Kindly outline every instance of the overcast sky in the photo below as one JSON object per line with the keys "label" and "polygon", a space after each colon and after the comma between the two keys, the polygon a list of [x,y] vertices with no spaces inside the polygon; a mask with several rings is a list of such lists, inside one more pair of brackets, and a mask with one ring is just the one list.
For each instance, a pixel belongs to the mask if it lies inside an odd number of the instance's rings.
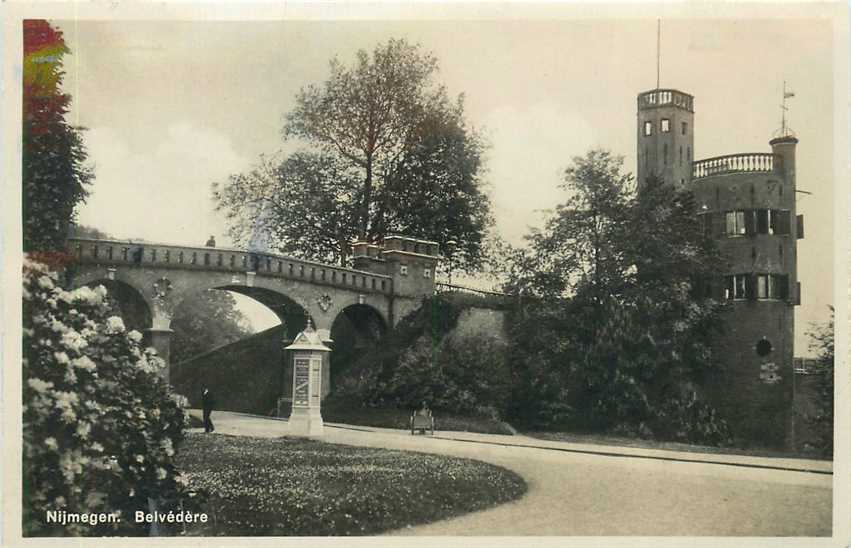
{"label": "overcast sky", "polygon": [[[64,32],[71,54],[65,58],[65,89],[74,96],[69,120],[87,128],[84,138],[97,174],[88,203],[79,210],[79,221],[119,237],[198,245],[214,233],[220,245],[227,245],[224,219],[213,211],[209,184],[250,168],[261,154],[280,151],[282,121],[300,87],[326,79],[329,59],[335,55],[348,64],[358,48],[369,49],[391,37],[403,37],[433,52],[440,62],[439,78],[452,94],[465,93],[468,121],[485,133],[489,142],[487,182],[500,235],[518,244],[530,225],[540,225],[542,213],[566,198],[556,185],[571,158],[599,146],[625,156],[625,169],[634,173],[636,94],[656,87],[656,20],[600,20],[551,21],[179,22],[55,22]],[[768,152],[771,133],[779,127],[781,92],[784,78],[797,95],[790,103],[790,124],[798,136],[798,188],[813,193],[799,196],[798,211],[806,217],[806,239],[799,241],[799,273],[803,294],[797,313],[796,355],[805,355],[807,323],[825,319],[832,300],[833,165],[832,34],[828,20],[704,20],[672,19],[662,21],[662,85],[695,95],[695,159],[742,152]],[[253,314],[254,323],[262,327],[269,319]]]}

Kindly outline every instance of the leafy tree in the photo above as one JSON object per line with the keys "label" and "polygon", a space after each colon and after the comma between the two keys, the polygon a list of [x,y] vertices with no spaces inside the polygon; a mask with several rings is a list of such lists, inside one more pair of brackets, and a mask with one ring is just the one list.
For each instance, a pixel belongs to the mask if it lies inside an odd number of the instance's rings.
{"label": "leafy tree", "polygon": [[[664,410],[681,400],[691,409],[704,409],[689,403],[696,387],[714,367],[709,342],[720,327],[719,306],[707,293],[696,291],[700,280],[711,278],[720,262],[716,247],[702,233],[692,195],[657,180],[649,181],[638,196],[631,176],[621,172],[622,159],[596,149],[575,160],[565,172],[564,189],[571,193],[565,203],[558,205],[542,230],[530,234],[528,250],[512,251],[514,264],[506,288],[524,297],[514,316],[515,375],[518,386],[545,387],[550,400],[534,402],[534,390],[516,392],[515,411],[531,404],[533,412],[525,418],[538,425],[555,403],[568,404],[570,409],[562,408],[561,418],[570,415],[576,426],[646,432],[653,425],[666,432],[673,429]],[[723,425],[710,413],[693,413],[714,423],[707,428],[678,428],[678,432],[706,432],[723,439]]]}
{"label": "leafy tree", "polygon": [[823,453],[829,456],[833,454],[834,390],[834,310],[831,306],[831,316],[827,324],[813,326],[808,335],[810,339],[810,349],[816,353],[816,363],[815,368],[817,376],[817,399],[815,403],[816,413],[810,420],[820,440],[820,447]]}
{"label": "leafy tree", "polygon": [[93,176],[91,169],[85,166],[86,154],[79,128],[71,127],[65,119],[71,96],[61,92],[62,72],[62,58],[68,51],[61,33],[42,20],[24,20],[23,103],[22,167],[23,183],[22,209],[23,219],[23,247],[25,251],[47,251],[61,249],[70,224],[73,220],[75,207],[88,195],[87,187]]}
{"label": "leafy tree", "polygon": [[214,197],[229,219],[233,240],[243,243],[258,229],[269,233],[276,249],[310,259],[348,263],[348,245],[354,238],[376,241],[393,232],[438,241],[446,253],[448,241],[456,240],[454,264],[461,268],[477,268],[482,263],[482,238],[491,223],[490,204],[481,182],[483,141],[465,122],[462,96],[451,102],[442,86],[436,85],[437,61],[432,55],[400,39],[377,45],[371,56],[365,50],[358,51],[354,65],[348,68],[335,58],[331,62],[329,78],[321,85],[308,85],[298,93],[294,110],[287,115],[282,133],[285,139],[301,140],[309,148],[280,161],[263,159],[250,174],[231,176],[226,184],[214,187]]}
{"label": "leafy tree", "polygon": [[218,210],[224,211],[229,222],[229,233],[235,242],[247,243],[259,232],[266,233],[280,251],[285,254],[348,264],[348,244],[356,237],[356,227],[352,220],[356,215],[356,197],[359,185],[350,172],[335,156],[310,152],[299,152],[281,161],[271,158],[261,158],[259,165],[247,174],[231,175],[226,185],[214,185],[214,195]]}
{"label": "leafy tree", "polygon": [[574,158],[573,164],[565,170],[565,181],[559,186],[571,194],[566,202],[558,205],[542,231],[534,230],[529,238],[530,246],[534,249],[538,271],[544,274],[532,280],[535,293],[543,296],[582,295],[588,298],[591,305],[600,306],[609,298],[616,297],[624,290],[630,265],[623,244],[628,234],[628,204],[633,184],[631,176],[620,172],[622,160],[603,150],[593,150],[584,157]]}
{"label": "leafy tree", "polygon": [[69,237],[97,239],[113,239],[113,236],[94,227],[88,226],[87,225],[71,224],[68,234]]}
{"label": "leafy tree", "polygon": [[236,307],[235,297],[227,291],[215,290],[207,290],[185,301],[176,311],[171,324],[173,332],[171,361],[176,364],[213,349],[242,339],[250,335],[251,331],[246,318]]}

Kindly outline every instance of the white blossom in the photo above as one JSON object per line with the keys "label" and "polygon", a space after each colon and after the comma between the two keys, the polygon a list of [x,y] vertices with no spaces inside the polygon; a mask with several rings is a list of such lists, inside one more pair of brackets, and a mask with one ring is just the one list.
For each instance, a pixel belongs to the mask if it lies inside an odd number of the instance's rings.
{"label": "white blossom", "polygon": [[54,286],[53,281],[48,276],[44,275],[38,279],[38,283],[39,287],[46,289],[52,289]]}
{"label": "white blossom", "polygon": [[77,378],[75,373],[73,369],[69,367],[66,371],[64,378],[66,383],[74,385],[77,381]]}
{"label": "white blossom", "polygon": [[124,323],[121,317],[117,316],[110,316],[106,321],[106,328],[108,333],[117,333],[124,332],[125,328]]}
{"label": "white blossom", "polygon": [[63,365],[71,363],[70,362],[70,360],[66,352],[54,352],[54,358],[57,362],[58,363]]}
{"label": "white blossom", "polygon": [[61,417],[63,421],[69,423],[74,422],[77,418],[73,408],[79,401],[77,394],[71,392],[55,391],[54,396],[56,400],[56,407],[62,411]]}
{"label": "white blossom", "polygon": [[89,438],[88,437],[91,429],[91,425],[86,422],[79,422],[76,431],[77,436],[83,439]]}
{"label": "white blossom", "polygon": [[69,329],[61,322],[54,318],[51,322],[50,326],[52,330],[58,333],[63,333]]}
{"label": "white blossom", "polygon": [[61,341],[62,345],[71,350],[78,352],[83,348],[85,348],[88,344],[88,342],[79,332],[69,329],[63,333]]}
{"label": "white blossom", "polygon": [[82,356],[73,360],[73,365],[78,368],[90,371],[96,369],[96,364],[87,356]]}
{"label": "white blossom", "polygon": [[58,449],[58,445],[56,439],[53,437],[49,437],[44,440],[44,444],[50,449],[52,450],[56,450]]}
{"label": "white blossom", "polygon": [[34,390],[39,393],[43,393],[54,386],[52,382],[48,382],[38,378],[30,378],[27,382],[30,387]]}
{"label": "white blossom", "polygon": [[87,286],[83,286],[71,292],[71,296],[74,301],[81,301],[93,305],[97,305],[101,303],[106,293],[105,291],[95,290]]}
{"label": "white blossom", "polygon": [[136,330],[132,330],[127,334],[128,338],[134,342],[138,343],[142,341],[143,336],[140,332]]}

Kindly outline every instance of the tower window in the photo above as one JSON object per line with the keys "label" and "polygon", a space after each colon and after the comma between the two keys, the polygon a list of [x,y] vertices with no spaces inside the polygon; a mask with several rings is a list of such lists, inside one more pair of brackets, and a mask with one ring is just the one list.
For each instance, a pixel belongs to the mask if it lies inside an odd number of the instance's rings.
{"label": "tower window", "polygon": [[688,126],[687,122],[682,122],[681,126],[682,130],[682,135],[686,135]]}
{"label": "tower window", "polygon": [[670,120],[668,119],[664,119],[664,117],[661,121],[661,132],[665,133],[670,132]]}
{"label": "tower window", "polygon": [[683,150],[681,145],[680,144],[679,151],[679,165],[682,165],[683,157]]}
{"label": "tower window", "polygon": [[769,294],[769,281],[770,277],[767,275],[757,275],[757,298],[762,299],[767,299]]}
{"label": "tower window", "polygon": [[761,209],[756,210],[757,224],[757,233],[764,234],[773,234],[774,230],[772,229],[774,228],[770,222],[771,210]]}
{"label": "tower window", "polygon": [[687,161],[690,162],[691,162],[691,151],[690,147],[687,147]]}
{"label": "tower window", "polygon": [[668,165],[668,147],[667,143],[664,143],[663,148],[663,157],[664,165]]}
{"label": "tower window", "polygon": [[771,210],[769,214],[769,234],[790,234],[790,214],[788,210]]}
{"label": "tower window", "polygon": [[755,349],[757,354],[762,357],[766,356],[772,352],[773,348],[771,342],[764,338],[756,343]]}
{"label": "tower window", "polygon": [[726,213],[726,234],[730,236],[741,235],[745,235],[747,232],[745,221],[745,211],[730,211]]}
{"label": "tower window", "polygon": [[766,300],[776,300],[785,299],[787,295],[788,275],[770,274],[755,274],[756,286],[756,298]]}
{"label": "tower window", "polygon": [[648,136],[652,135],[653,131],[653,125],[652,121],[646,121],[644,124],[644,136]]}
{"label": "tower window", "polygon": [[726,276],[725,298],[728,300],[745,300],[748,296],[750,283],[750,276],[747,274],[736,274],[738,275]]}

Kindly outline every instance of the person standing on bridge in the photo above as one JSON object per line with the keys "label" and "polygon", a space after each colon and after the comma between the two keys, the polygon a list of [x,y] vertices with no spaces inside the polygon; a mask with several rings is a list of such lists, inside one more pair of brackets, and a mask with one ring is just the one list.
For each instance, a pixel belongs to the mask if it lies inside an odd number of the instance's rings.
{"label": "person standing on bridge", "polygon": [[203,390],[202,397],[203,420],[205,433],[212,433],[215,429],[211,419],[211,415],[215,402],[215,401],[209,389],[205,387]]}
{"label": "person standing on bridge", "polygon": [[215,239],[213,235],[211,235],[209,239],[207,241],[205,245],[206,247],[210,247],[214,248],[216,247],[216,243]]}

